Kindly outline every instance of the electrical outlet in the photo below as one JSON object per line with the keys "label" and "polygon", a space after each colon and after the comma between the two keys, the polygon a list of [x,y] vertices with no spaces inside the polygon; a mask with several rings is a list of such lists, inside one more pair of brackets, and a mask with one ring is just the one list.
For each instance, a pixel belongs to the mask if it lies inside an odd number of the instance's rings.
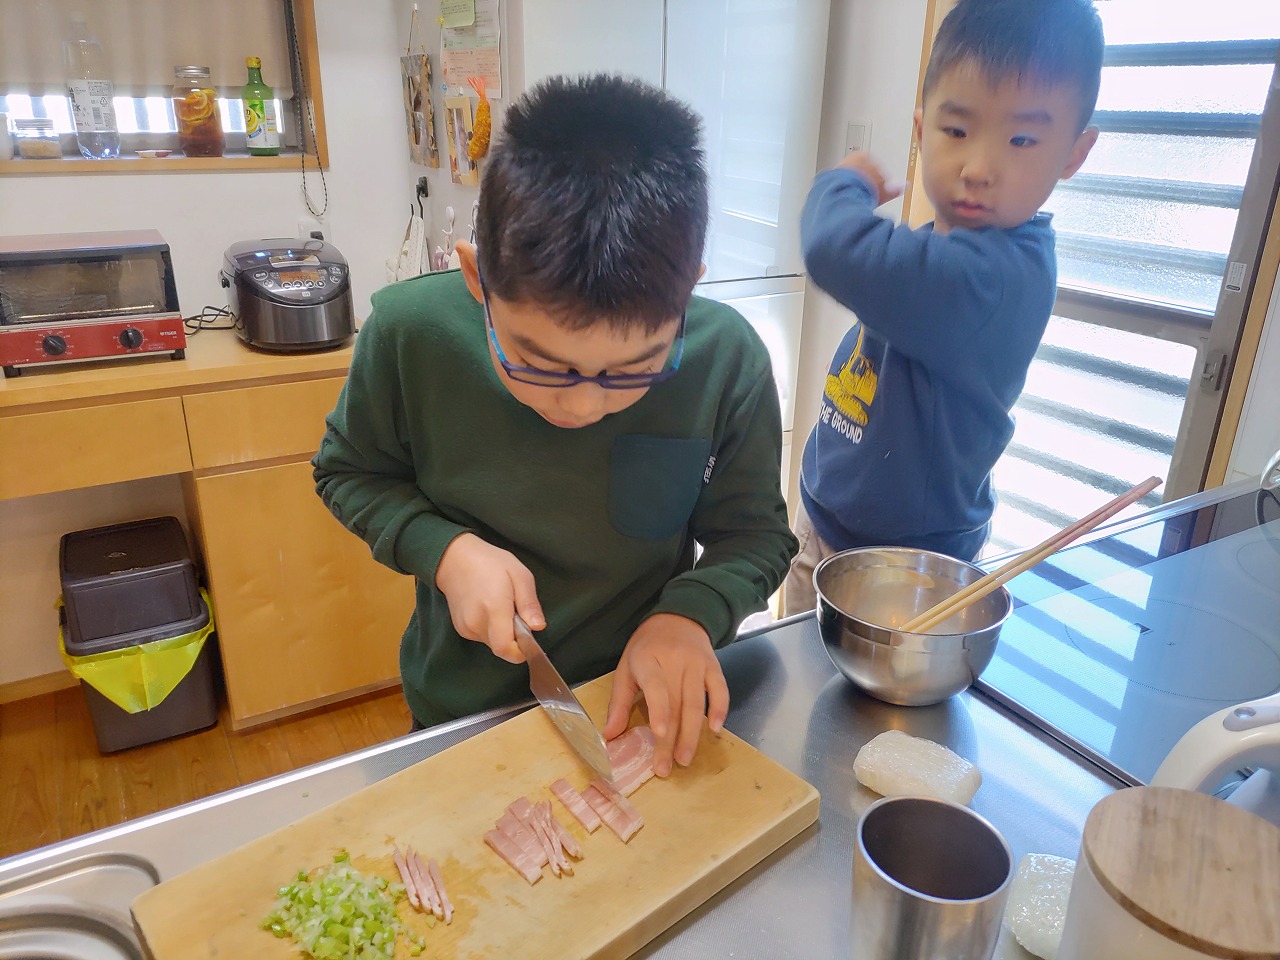
{"label": "electrical outlet", "polygon": [[855,120],[848,123],[846,137],[846,153],[869,150],[870,146],[871,122],[864,120]]}
{"label": "electrical outlet", "polygon": [[297,226],[299,238],[327,239],[329,235],[329,229],[326,222],[315,218],[303,217],[298,220]]}

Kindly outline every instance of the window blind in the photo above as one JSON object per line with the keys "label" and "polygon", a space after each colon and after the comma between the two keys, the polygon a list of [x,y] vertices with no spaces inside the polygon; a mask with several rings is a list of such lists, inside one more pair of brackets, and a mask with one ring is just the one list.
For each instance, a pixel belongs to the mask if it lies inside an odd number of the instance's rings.
{"label": "window blind", "polygon": [[0,0],[0,95],[16,93],[38,95],[66,93],[63,41],[70,35],[72,14],[82,13],[90,33],[101,43],[116,94],[129,97],[168,96],[174,80],[174,66],[190,64],[207,65],[220,95],[235,97],[246,80],[245,56],[259,56],[263,62],[263,78],[281,100],[293,96],[284,0]]}

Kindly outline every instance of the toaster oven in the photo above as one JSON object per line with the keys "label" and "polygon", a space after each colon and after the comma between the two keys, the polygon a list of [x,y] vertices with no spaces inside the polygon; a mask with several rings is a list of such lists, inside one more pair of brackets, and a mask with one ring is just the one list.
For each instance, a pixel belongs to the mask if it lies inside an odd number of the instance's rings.
{"label": "toaster oven", "polygon": [[0,237],[0,364],[6,377],[18,376],[26,367],[113,358],[167,355],[174,360],[185,357],[186,335],[178,302],[169,247],[156,230],[13,236]]}

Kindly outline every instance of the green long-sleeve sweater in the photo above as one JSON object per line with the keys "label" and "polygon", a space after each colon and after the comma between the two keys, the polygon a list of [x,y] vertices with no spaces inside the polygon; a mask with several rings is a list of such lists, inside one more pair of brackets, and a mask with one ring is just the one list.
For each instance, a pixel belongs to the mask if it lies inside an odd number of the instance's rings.
{"label": "green long-sleeve sweater", "polygon": [[[375,560],[417,579],[415,611],[403,636],[400,659],[405,695],[417,720],[429,725],[529,697],[527,667],[501,661],[484,644],[462,640],[452,625],[445,599],[434,585],[437,564],[450,541],[467,530],[512,553],[532,571],[548,625],[538,638],[570,684],[612,671],[632,633],[645,617],[660,612],[680,614],[702,624],[717,647],[731,641],[742,618],[763,606],[779,584],[795,551],[780,490],[780,413],[768,355],[751,327],[732,308],[696,297],[689,308],[684,355],[677,376],[652,388],[635,405],[580,430],[557,428],[517,401],[503,386],[490,360],[481,311],[457,271],[394,284],[374,296],[372,313],[358,336],[350,373],[313,463],[318,493],[336,517],[369,544]],[[695,567],[694,541],[704,547]]]}

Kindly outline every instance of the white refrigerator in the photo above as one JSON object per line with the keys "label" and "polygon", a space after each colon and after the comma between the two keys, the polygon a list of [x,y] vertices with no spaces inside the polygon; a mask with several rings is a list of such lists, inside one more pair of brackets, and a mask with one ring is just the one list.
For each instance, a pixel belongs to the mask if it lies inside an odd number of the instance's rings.
{"label": "white refrigerator", "polygon": [[705,255],[707,271],[698,294],[733,304],[759,332],[770,351],[782,406],[784,437],[784,477],[788,475],[805,285],[799,246],[799,212],[815,173],[830,9],[828,0],[513,0],[507,12],[512,44],[507,55],[512,92],[521,92],[543,77],[557,73],[610,72],[636,75],[661,86],[693,106],[703,116],[710,176],[712,218]]}

